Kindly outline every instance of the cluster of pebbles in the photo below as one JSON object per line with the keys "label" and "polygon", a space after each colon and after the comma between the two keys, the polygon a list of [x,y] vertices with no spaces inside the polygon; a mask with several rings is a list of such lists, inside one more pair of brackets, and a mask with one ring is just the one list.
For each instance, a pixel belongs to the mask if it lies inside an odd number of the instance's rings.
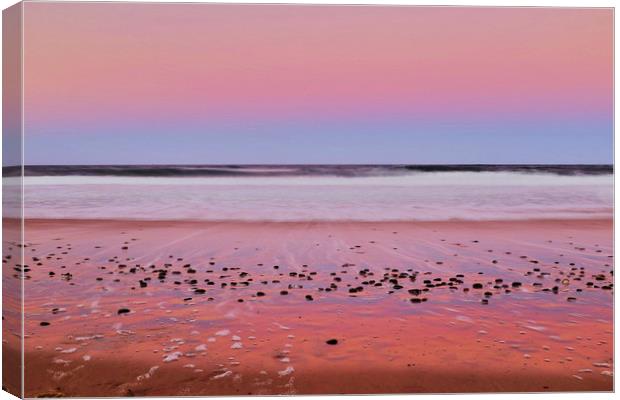
{"label": "cluster of pebbles", "polygon": [[[238,302],[278,296],[297,297],[309,302],[320,300],[336,293],[356,297],[367,295],[397,295],[414,305],[432,301],[433,293],[438,290],[447,290],[477,296],[481,304],[486,305],[493,299],[521,290],[547,292],[554,295],[561,295],[569,302],[578,301],[579,294],[586,290],[613,291],[613,267],[607,262],[594,272],[588,272],[586,267],[570,262],[563,265],[559,259],[548,264],[521,254],[515,257],[517,261],[526,262],[531,265],[520,279],[515,279],[516,272],[511,273],[509,278],[497,275],[492,276],[482,271],[467,274],[461,273],[448,274],[415,268],[377,267],[358,266],[349,262],[332,268],[313,268],[307,265],[293,266],[268,265],[260,263],[251,267],[230,266],[213,258],[200,264],[187,262],[181,257],[170,255],[167,262],[146,265],[132,262],[132,258],[127,256],[130,242],[124,242],[120,248],[121,254],[109,258],[106,263],[95,267],[99,272],[94,279],[98,282],[106,282],[125,285],[128,289],[138,291],[169,284],[181,288],[183,300],[188,302],[203,296],[209,301],[217,300],[217,296],[226,290],[238,293]],[[70,285],[75,285],[73,268],[92,265],[89,258],[84,258],[70,266],[59,264],[72,250],[71,244],[57,247],[58,252],[51,252],[41,257],[31,256],[32,265],[14,265],[15,277],[22,273],[29,280],[33,269],[46,270],[49,279],[59,279]],[[433,261],[443,272],[455,269],[444,265],[446,261]],[[130,313],[131,309],[123,307],[116,310],[119,315]],[[7,254],[2,262],[9,263],[12,256]],[[488,264],[499,264],[499,260],[490,258]],[[49,325],[49,321],[42,321],[41,326]],[[511,256],[512,252],[505,252],[504,256]]]}

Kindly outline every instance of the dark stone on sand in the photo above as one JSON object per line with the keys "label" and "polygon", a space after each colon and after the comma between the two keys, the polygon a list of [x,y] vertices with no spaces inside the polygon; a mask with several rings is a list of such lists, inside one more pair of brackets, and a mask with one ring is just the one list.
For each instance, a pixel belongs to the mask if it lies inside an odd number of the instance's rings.
{"label": "dark stone on sand", "polygon": [[284,290],[283,290],[279,292],[281,293],[279,294],[284,295],[288,295],[288,291]]}
{"label": "dark stone on sand", "polygon": [[194,293],[197,294],[205,294],[206,292],[206,290],[201,288],[196,288],[195,290],[194,288]]}
{"label": "dark stone on sand", "polygon": [[38,325],[43,326],[49,326],[50,324],[49,322],[43,321]]}
{"label": "dark stone on sand", "polygon": [[481,304],[486,305],[488,304],[488,299],[482,299],[481,302]]}
{"label": "dark stone on sand", "polygon": [[265,296],[265,293],[264,292],[260,292],[260,291],[256,293],[256,296],[261,297]]}
{"label": "dark stone on sand", "polygon": [[313,301],[313,297],[310,295],[306,295],[305,297],[307,301]]}
{"label": "dark stone on sand", "polygon": [[484,286],[480,283],[474,283],[472,286],[472,288],[477,289],[482,289],[483,287]]}
{"label": "dark stone on sand", "polygon": [[130,310],[126,308],[120,308],[117,312],[118,315],[126,314],[130,312]]}
{"label": "dark stone on sand", "polygon": [[338,340],[336,339],[330,339],[326,341],[326,344],[331,345],[336,345],[338,344]]}
{"label": "dark stone on sand", "polygon": [[521,286],[523,284],[520,282],[514,281],[516,282],[512,282],[512,284],[511,284],[513,288],[516,288]]}
{"label": "dark stone on sand", "polygon": [[568,296],[567,301],[572,302],[576,301],[577,299],[574,297],[569,297]]}

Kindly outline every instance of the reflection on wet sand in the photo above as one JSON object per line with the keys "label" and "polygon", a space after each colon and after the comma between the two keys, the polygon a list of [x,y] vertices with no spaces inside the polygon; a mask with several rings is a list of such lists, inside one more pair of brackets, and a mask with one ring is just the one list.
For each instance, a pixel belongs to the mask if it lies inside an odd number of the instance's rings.
{"label": "reflection on wet sand", "polygon": [[[612,390],[612,310],[613,279],[612,220],[485,222],[156,222],[52,220],[26,221],[27,243],[25,272],[26,319],[25,324],[26,396],[58,396],[187,395],[521,391],[571,391]],[[5,344],[8,354],[19,355],[10,340]]]}

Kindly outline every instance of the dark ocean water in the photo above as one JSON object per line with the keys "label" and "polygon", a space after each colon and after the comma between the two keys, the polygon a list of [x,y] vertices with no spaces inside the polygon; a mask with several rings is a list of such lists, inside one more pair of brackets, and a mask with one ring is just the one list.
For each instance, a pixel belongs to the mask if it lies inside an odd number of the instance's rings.
{"label": "dark ocean water", "polygon": [[[613,173],[613,165],[477,165],[469,164],[467,165],[65,165],[52,165],[26,166],[24,170],[25,176],[123,176],[166,177],[215,177],[219,176],[228,177],[242,176],[246,177],[323,176],[354,177],[389,176],[406,175],[412,173],[437,172],[504,172],[567,175],[571,176],[586,175],[604,175]],[[3,176],[20,176],[20,167],[3,167]]]}

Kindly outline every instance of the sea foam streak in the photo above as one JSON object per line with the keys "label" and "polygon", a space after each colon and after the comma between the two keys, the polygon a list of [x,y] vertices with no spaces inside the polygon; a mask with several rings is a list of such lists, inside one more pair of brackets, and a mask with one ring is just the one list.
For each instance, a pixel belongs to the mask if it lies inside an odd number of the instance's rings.
{"label": "sea foam streak", "polygon": [[[178,175],[170,176],[132,175],[123,170],[113,176],[81,176],[76,174],[45,176],[28,176],[24,179],[26,202],[25,215],[29,218],[125,219],[171,220],[326,221],[348,220],[352,221],[473,220],[610,218],[613,210],[613,175],[602,170],[572,169],[549,172],[549,166],[539,170],[504,170],[496,168],[481,172],[463,171],[424,171],[390,167],[349,166],[345,168],[322,166],[307,167],[255,167],[229,167],[221,169],[235,171],[234,175]],[[5,178],[6,185],[13,178]]]}

